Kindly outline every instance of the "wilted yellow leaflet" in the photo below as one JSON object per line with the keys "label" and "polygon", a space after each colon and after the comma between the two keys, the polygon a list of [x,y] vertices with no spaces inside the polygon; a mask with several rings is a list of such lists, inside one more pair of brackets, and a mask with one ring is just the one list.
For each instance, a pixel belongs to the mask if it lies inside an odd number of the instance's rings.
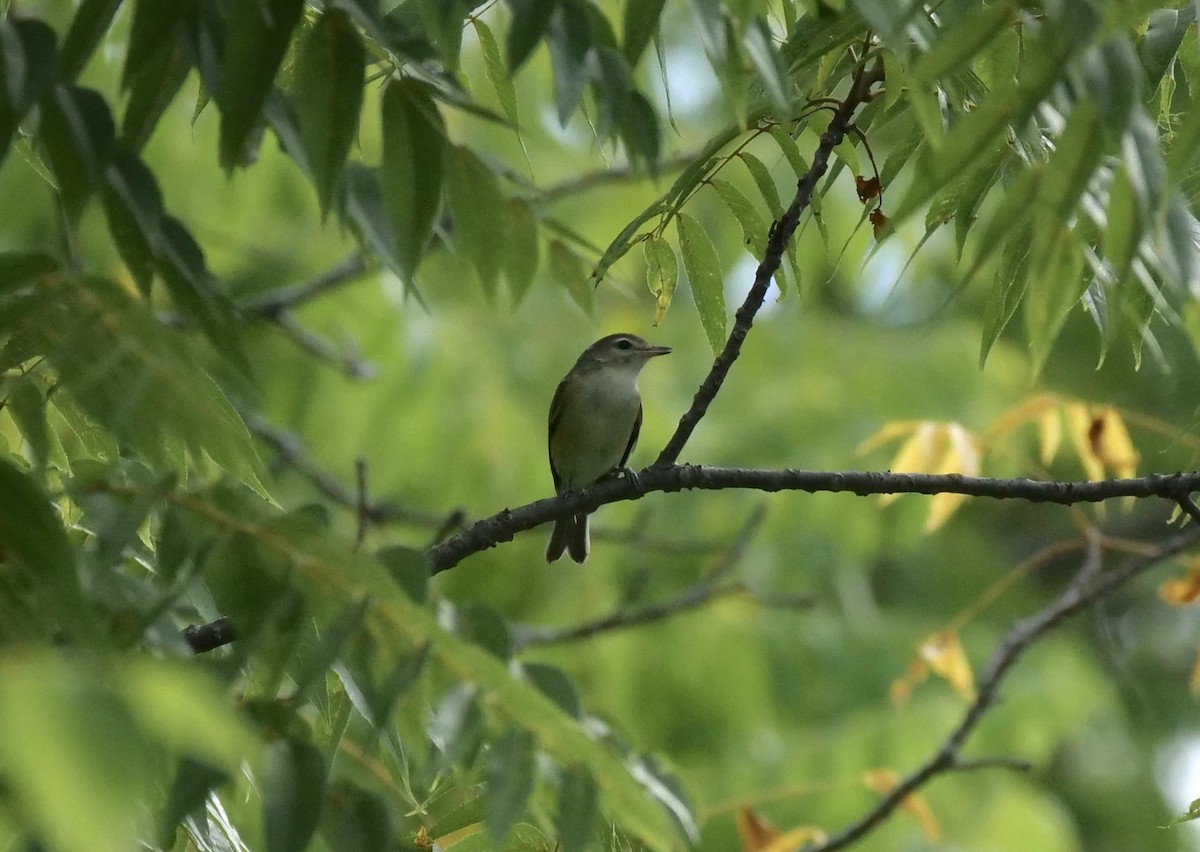
{"label": "wilted yellow leaflet", "polygon": [[903,675],[892,683],[889,692],[889,697],[894,706],[900,707],[906,704],[916,686],[925,681],[929,674],[929,667],[921,657],[917,656],[911,660]]}
{"label": "wilted yellow leaflet", "polygon": [[737,815],[737,828],[742,852],[790,852],[809,842],[822,843],[827,839],[827,834],[819,828],[808,826],[794,828],[782,833],[750,806],[739,808]]}
{"label": "wilted yellow leaflet", "polygon": [[[920,794],[910,793],[900,802],[900,807],[916,819],[927,839],[933,842],[939,842],[941,837],[940,828],[927,802]],[[879,768],[865,773],[863,779],[866,786],[883,796],[890,792],[900,783],[900,778],[895,771],[885,768]]]}
{"label": "wilted yellow leaflet", "polygon": [[1089,481],[1104,479],[1107,470],[1117,477],[1130,477],[1135,475],[1139,458],[1118,410],[1108,406],[1090,406],[1084,403],[1074,402],[1064,406],[1071,438]]}
{"label": "wilted yellow leaflet", "polygon": [[1167,580],[1160,585],[1159,592],[1160,598],[1171,605],[1180,606],[1192,603],[1200,596],[1200,558],[1192,561],[1186,576]]}
{"label": "wilted yellow leaflet", "polygon": [[966,701],[972,701],[975,696],[973,673],[957,632],[952,630],[946,630],[931,635],[919,645],[920,658],[925,661],[933,672],[950,683],[958,695]]}

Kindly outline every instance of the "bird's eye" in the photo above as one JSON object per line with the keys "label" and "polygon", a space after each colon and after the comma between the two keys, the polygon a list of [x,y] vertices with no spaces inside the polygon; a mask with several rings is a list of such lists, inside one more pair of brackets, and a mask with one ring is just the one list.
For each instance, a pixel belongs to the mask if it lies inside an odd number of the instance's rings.
{"label": "bird's eye", "polygon": [[616,344],[616,348],[623,350],[630,350],[633,346],[632,342],[628,339],[620,339]]}

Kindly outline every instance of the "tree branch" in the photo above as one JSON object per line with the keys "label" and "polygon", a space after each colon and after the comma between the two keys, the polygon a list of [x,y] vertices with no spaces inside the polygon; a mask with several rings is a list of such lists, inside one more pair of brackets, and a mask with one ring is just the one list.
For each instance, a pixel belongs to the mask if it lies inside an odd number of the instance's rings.
{"label": "tree branch", "polygon": [[1117,497],[1157,497],[1178,502],[1200,488],[1200,472],[1097,481],[1050,481],[886,472],[832,472],[789,469],[751,469],[674,465],[666,467],[651,466],[637,473],[638,487],[625,477],[611,479],[589,487],[500,512],[427,549],[432,574],[448,570],[468,556],[513,539],[515,535],[566,514],[591,512],[608,503],[639,499],[646,494],[659,491],[749,489],[765,491],[848,492],[859,495],[903,493],[933,494],[950,493],[1071,505],[1084,502],[1099,502]]}
{"label": "tree branch", "polygon": [[326,293],[344,284],[353,282],[367,272],[368,268],[365,255],[361,252],[356,252],[334,266],[304,281],[264,293],[239,301],[236,306],[242,315],[251,318],[277,319],[280,314]]}
{"label": "tree branch", "polygon": [[978,762],[960,760],[959,753],[965,741],[996,701],[1000,684],[1020,656],[1039,638],[1085,608],[1149,568],[1200,542],[1200,526],[1194,525],[1187,530],[1168,539],[1151,554],[1127,559],[1118,569],[1100,574],[1096,553],[1090,551],[1076,576],[1058,598],[1036,614],[1016,624],[1003,639],[989,660],[980,679],[977,693],[958,725],[952,730],[936,753],[885,795],[862,818],[820,844],[806,848],[806,852],[829,852],[843,848],[860,839],[891,814],[910,795],[937,775]]}
{"label": "tree branch", "polygon": [[883,79],[882,63],[876,62],[869,67],[864,64],[857,69],[849,93],[836,109],[828,127],[822,136],[809,171],[798,181],[796,193],[790,206],[771,227],[764,257],[757,269],[754,282],[736,315],[733,327],[720,354],[715,359],[708,375],[697,390],[690,407],[681,418],[675,432],[657,458],[654,466],[665,467],[675,463],[691,435],[720,389],[740,350],[776,272],[780,267],[787,244],[797,228],[801,213],[808,207],[819,180],[825,173],[834,148],[842,141],[859,106],[869,100],[871,86]]}

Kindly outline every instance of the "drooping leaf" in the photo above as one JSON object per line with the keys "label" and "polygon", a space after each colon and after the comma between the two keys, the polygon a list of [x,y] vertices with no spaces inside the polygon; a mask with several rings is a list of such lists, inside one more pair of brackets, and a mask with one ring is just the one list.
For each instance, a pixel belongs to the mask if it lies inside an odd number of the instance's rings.
{"label": "drooping leaf", "polygon": [[685,213],[679,213],[676,218],[680,249],[694,300],[706,335],[715,354],[724,346],[726,333],[726,320],[723,281],[723,269],[715,247],[704,228],[695,218]]}
{"label": "drooping leaf", "polygon": [[656,309],[654,324],[659,326],[663,321],[672,301],[678,280],[678,263],[673,247],[661,237],[652,234],[645,242],[644,247],[648,287],[655,300]]}
{"label": "drooping leaf", "polygon": [[135,0],[129,34],[129,43],[125,56],[121,81],[122,88],[128,89],[145,66],[151,61],[152,57],[161,53],[164,49],[173,50],[173,32],[187,6],[188,2],[159,3],[154,0]]}
{"label": "drooping leaf", "polygon": [[551,16],[561,0],[507,0],[513,16],[508,33],[507,45],[508,67],[511,73],[515,73],[526,61],[546,32]]}
{"label": "drooping leaf", "polygon": [[586,313],[590,315],[594,309],[594,287],[578,254],[562,241],[557,239],[550,242],[549,249],[549,272],[558,284],[566,288],[577,305]]}
{"label": "drooping leaf", "polygon": [[72,221],[77,221],[87,200],[98,186],[115,143],[115,127],[106,102],[97,91],[76,86],[60,84],[44,101],[39,133],[58,184],[65,211]]}
{"label": "drooping leaf", "polygon": [[298,51],[293,87],[302,138],[323,214],[327,215],[335,189],[351,146],[357,134],[363,91],[366,51],[357,30],[346,13],[339,10],[331,10],[322,15],[307,32]]}
{"label": "drooping leaf", "polygon": [[557,825],[563,852],[581,852],[593,835],[596,818],[598,814],[596,783],[585,767],[575,766],[564,769],[561,776]]}
{"label": "drooping leaf", "polygon": [[511,197],[506,203],[508,224],[504,270],[514,305],[520,304],[535,279],[539,263],[538,221],[533,209],[526,201]]}
{"label": "drooping leaf", "polygon": [[506,205],[494,173],[470,150],[462,146],[453,146],[450,151],[446,185],[448,202],[454,222],[454,240],[458,250],[469,259],[489,295],[494,296],[498,277],[502,267],[506,244]]}
{"label": "drooping leaf", "polygon": [[503,842],[509,830],[521,815],[533,788],[534,772],[534,740],[526,730],[514,727],[509,729],[493,746],[487,779],[487,795],[485,803],[485,822],[491,839],[498,844]]}
{"label": "drooping leaf", "polygon": [[[159,46],[131,77],[129,95],[122,121],[120,141],[129,151],[136,153],[144,147],[167,108],[178,92],[192,67],[185,45],[179,39],[170,39]],[[144,3],[143,5],[157,5],[174,6],[175,4]]]}
{"label": "drooping leaf", "polygon": [[312,744],[295,739],[278,739],[267,748],[265,775],[263,781],[264,834],[267,852],[303,852],[317,827],[324,803],[327,772],[324,758]]}
{"label": "drooping leaf", "polygon": [[445,129],[440,113],[425,86],[414,81],[391,81],[384,91],[382,102],[383,150],[380,173],[384,201],[396,236],[396,252],[399,264],[409,279],[415,273],[441,207],[446,146]]}
{"label": "drooping leaf", "polygon": [[0,23],[0,162],[2,162],[20,122],[29,110],[53,86],[56,75],[56,37],[53,29],[41,21],[5,17]]}
{"label": "drooping leaf", "polygon": [[554,10],[549,22],[547,35],[554,78],[555,105],[560,126],[565,127],[583,96],[589,77],[588,58],[592,49],[590,25],[587,14],[579,4],[574,2],[560,2]]}
{"label": "drooping leaf", "polygon": [[220,81],[214,97],[221,111],[220,134],[220,163],[228,172],[245,162],[247,150],[260,120],[261,111],[304,5],[303,0],[262,0],[258,2],[234,3],[229,8],[225,45],[220,68]]}
{"label": "drooping leaf", "polygon": [[374,251],[393,272],[403,280],[405,273],[397,254],[397,239],[387,214],[385,201],[376,171],[369,168],[356,161],[351,161],[346,164],[341,187],[341,217],[356,235],[361,243]]}
{"label": "drooping leaf", "polygon": [[519,130],[519,118],[515,85],[504,64],[497,41],[489,26],[476,16],[472,21],[478,38],[483,56],[485,73],[496,93],[506,116],[513,126]]}
{"label": "drooping leaf", "polygon": [[79,75],[109,29],[113,18],[121,4],[121,0],[81,0],[63,42],[59,57],[59,69],[60,79],[65,83],[73,82]]}

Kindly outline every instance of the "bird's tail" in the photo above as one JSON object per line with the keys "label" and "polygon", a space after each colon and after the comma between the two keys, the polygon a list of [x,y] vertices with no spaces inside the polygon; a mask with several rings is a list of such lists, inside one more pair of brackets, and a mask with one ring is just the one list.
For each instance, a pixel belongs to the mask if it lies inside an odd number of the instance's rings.
{"label": "bird's tail", "polygon": [[554,562],[566,552],[573,561],[582,564],[588,557],[590,546],[588,514],[578,514],[563,517],[556,520],[545,553],[547,562]]}

